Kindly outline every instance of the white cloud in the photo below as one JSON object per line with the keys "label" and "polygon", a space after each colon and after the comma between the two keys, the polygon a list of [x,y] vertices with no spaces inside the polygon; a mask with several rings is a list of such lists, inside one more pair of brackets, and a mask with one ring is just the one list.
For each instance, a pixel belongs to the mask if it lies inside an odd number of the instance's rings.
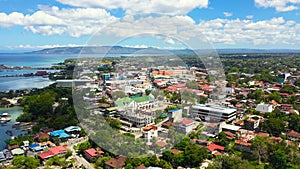
{"label": "white cloud", "polygon": [[143,44],[141,45],[124,45],[125,47],[134,48],[148,48],[149,46]]}
{"label": "white cloud", "polygon": [[127,14],[145,14],[154,13],[158,14],[179,15],[185,14],[195,8],[207,8],[208,6],[208,0],[56,0],[60,3],[78,7],[87,7],[96,8],[115,9],[120,8],[124,9]]}
{"label": "white cloud", "polygon": [[287,21],[280,17],[278,18],[273,18],[269,20],[257,21],[257,22],[250,20],[243,20],[237,19],[233,20],[223,19],[218,19],[207,21],[201,21],[198,26],[211,42],[216,43],[233,44],[244,43],[257,45],[268,44],[281,44],[284,42],[293,45],[299,44],[300,38],[300,24],[293,21]]}
{"label": "white cloud", "polygon": [[270,8],[270,7],[275,8],[276,11],[280,12],[284,12],[296,10],[299,8],[300,0],[255,0],[255,4],[259,7]]}
{"label": "white cloud", "polygon": [[253,19],[254,16],[252,15],[247,15],[246,18],[249,19]]}
{"label": "white cloud", "polygon": [[[188,16],[184,15],[168,16],[147,16],[135,18],[133,15],[129,14],[120,19],[110,15],[105,9],[95,8],[75,8],[61,9],[57,7],[39,6],[39,11],[32,14],[25,15],[21,13],[15,12],[8,14],[4,13],[0,13],[0,26],[5,28],[15,26],[23,26],[25,30],[35,33],[49,36],[54,35],[68,34],[73,37],[79,37],[85,35],[92,35],[100,29],[102,33],[108,36],[112,36],[124,38],[144,33],[149,33],[165,35],[164,41],[171,45],[177,42],[183,41],[184,42],[194,37],[201,37],[201,34],[205,35],[210,42],[224,44],[253,44],[257,45],[266,44],[283,44],[300,45],[300,23],[290,20],[286,20],[282,17],[259,21],[251,21],[252,15],[246,16],[247,20],[235,19],[224,19],[202,20],[197,25],[194,20]],[[104,1],[112,5],[114,4],[110,1]],[[110,25],[113,21],[115,23]],[[115,4],[117,7],[119,4]],[[24,48],[25,46],[19,46]]]}
{"label": "white cloud", "polygon": [[223,13],[225,17],[229,17],[233,15],[232,13],[228,12],[223,12]]}
{"label": "white cloud", "polygon": [[23,26],[27,30],[40,34],[45,35],[50,35],[67,33],[73,37],[79,37],[85,35],[90,35],[94,33],[99,29],[104,26],[118,20],[118,18],[111,16],[106,10],[97,8],[80,8],[60,9],[55,6],[52,7],[40,6],[40,10],[30,15],[23,15],[22,13],[14,12],[10,14],[0,13],[0,27]]}
{"label": "white cloud", "polygon": [[44,49],[48,48],[63,47],[77,47],[82,46],[84,45],[72,44],[67,44],[61,45],[61,44],[45,45],[34,45],[24,44],[20,44],[22,45],[12,46],[5,46],[5,48],[10,49]]}

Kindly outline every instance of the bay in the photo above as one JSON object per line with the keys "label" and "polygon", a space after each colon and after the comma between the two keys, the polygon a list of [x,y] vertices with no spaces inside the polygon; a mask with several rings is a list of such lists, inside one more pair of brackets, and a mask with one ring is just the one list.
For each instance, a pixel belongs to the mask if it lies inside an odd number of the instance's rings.
{"label": "bay", "polygon": [[8,130],[12,131],[12,135],[15,136],[17,136],[21,134],[23,134],[27,133],[21,130],[18,130],[14,128],[12,128],[12,126],[16,121],[17,117],[23,112],[23,108],[22,107],[14,106],[16,107],[6,108],[0,108],[0,114],[5,113],[6,113],[10,114],[12,119],[11,121],[6,123],[5,125],[1,124],[0,127],[0,150],[4,149],[6,145],[5,140],[7,140],[11,138],[6,132]]}

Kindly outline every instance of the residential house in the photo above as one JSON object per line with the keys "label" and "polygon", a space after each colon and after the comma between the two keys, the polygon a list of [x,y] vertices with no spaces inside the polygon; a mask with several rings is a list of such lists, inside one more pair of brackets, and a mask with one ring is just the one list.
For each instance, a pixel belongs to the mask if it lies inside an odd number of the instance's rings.
{"label": "residential house", "polygon": [[252,131],[256,129],[257,127],[258,129],[259,123],[260,120],[258,119],[248,118],[248,119],[244,121],[246,131],[247,130],[251,130]]}
{"label": "residential house", "polygon": [[49,134],[48,134],[44,132],[40,132],[36,134],[32,137],[34,141],[38,141],[39,142],[47,140],[51,139],[50,138]]}
{"label": "residential house", "polygon": [[179,109],[174,109],[169,111],[168,114],[169,117],[169,121],[174,123],[178,122],[182,120],[182,109],[177,108]]}
{"label": "residential house", "polygon": [[11,151],[12,155],[15,156],[22,155],[26,152],[22,149],[20,148],[16,148],[12,150]]}
{"label": "residential house", "polygon": [[87,160],[91,162],[97,157],[101,157],[104,153],[100,148],[94,149],[96,148],[89,148],[91,149],[84,150],[84,155]]}
{"label": "residential house", "polygon": [[41,153],[38,155],[40,158],[44,160],[55,156],[57,155],[61,155],[67,152],[67,149],[65,147],[61,146],[54,146],[56,147],[49,148],[49,151]]}
{"label": "residential house", "polygon": [[245,142],[241,140],[235,140],[235,145],[237,149],[237,150],[245,152],[251,152],[251,148],[252,144],[248,142]]}
{"label": "residential house", "polygon": [[286,135],[288,139],[292,140],[293,141],[300,141],[300,133],[293,130],[290,130]]}
{"label": "residential house", "polygon": [[121,169],[125,166],[126,158],[125,156],[119,155],[117,159],[116,158],[112,158],[106,162],[105,161],[105,165],[104,168],[107,169]]}
{"label": "residential house", "polygon": [[148,141],[146,142],[150,142],[153,138],[157,138],[158,136],[158,130],[157,126],[151,125],[152,126],[147,126],[143,128],[143,137]]}
{"label": "residential house", "polygon": [[293,105],[291,104],[281,104],[279,107],[280,110],[284,112],[288,112],[289,110],[293,109]]}
{"label": "residential house", "polygon": [[262,104],[258,104],[255,109],[255,110],[263,113],[269,113],[273,111],[273,105],[269,104],[268,104],[260,103]]}
{"label": "residential house", "polygon": [[195,121],[191,119],[185,119],[180,122],[175,124],[176,131],[183,134],[187,135],[189,133],[196,127],[197,127],[197,124],[199,124]]}
{"label": "residential house", "polygon": [[208,146],[206,146],[207,149],[210,153],[214,153],[215,151],[222,152],[226,149],[224,148],[226,147],[218,145],[214,143],[209,144]]}

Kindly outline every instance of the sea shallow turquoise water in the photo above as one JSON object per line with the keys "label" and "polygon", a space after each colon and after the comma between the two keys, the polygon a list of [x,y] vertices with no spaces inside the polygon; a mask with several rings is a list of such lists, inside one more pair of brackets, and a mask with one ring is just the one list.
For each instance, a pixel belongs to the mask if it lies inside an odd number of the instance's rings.
{"label": "sea shallow turquoise water", "polygon": [[11,121],[6,123],[5,125],[1,124],[0,125],[0,150],[4,149],[6,145],[5,140],[7,140],[11,138],[11,136],[6,133],[7,130],[11,130],[14,137],[20,134],[24,133],[26,132],[19,130],[14,129],[16,128],[12,128],[12,125],[16,122],[16,118],[23,112],[23,108],[22,107],[14,106],[16,107],[6,108],[0,108],[0,114],[5,113],[6,113],[10,114],[12,119]]}

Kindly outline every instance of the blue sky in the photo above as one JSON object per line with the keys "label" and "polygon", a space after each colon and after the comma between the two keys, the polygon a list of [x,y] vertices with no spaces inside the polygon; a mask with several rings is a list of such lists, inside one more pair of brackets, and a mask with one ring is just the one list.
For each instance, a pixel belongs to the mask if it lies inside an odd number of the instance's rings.
{"label": "blue sky", "polygon": [[[197,37],[200,39],[206,39],[206,41],[200,43],[209,43],[215,48],[254,48],[277,49],[300,49],[300,0],[151,0],[63,0],[0,0],[0,51],[36,50],[44,48],[64,46],[99,45],[116,45],[116,42],[120,41],[117,45],[140,47],[145,47],[149,46],[163,48],[186,48],[179,41],[189,45],[190,38]],[[146,33],[159,34],[164,36],[159,38],[154,38],[142,36],[132,38],[133,35],[145,34]],[[102,35],[97,36],[97,32]]]}

